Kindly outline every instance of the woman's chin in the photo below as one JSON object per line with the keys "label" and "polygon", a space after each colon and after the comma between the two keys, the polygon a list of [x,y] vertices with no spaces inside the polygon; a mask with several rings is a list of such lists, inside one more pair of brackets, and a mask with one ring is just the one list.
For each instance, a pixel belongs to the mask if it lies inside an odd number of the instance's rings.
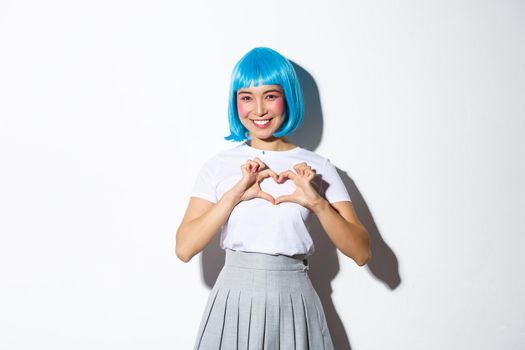
{"label": "woman's chin", "polygon": [[271,141],[277,139],[277,137],[273,136],[273,133],[271,133],[252,132],[250,135],[252,139],[255,138],[266,141]]}

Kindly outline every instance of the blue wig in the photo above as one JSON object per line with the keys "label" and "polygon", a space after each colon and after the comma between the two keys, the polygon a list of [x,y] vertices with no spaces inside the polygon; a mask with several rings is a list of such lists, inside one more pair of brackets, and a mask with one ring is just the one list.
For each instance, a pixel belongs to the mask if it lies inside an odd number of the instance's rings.
{"label": "blue wig", "polygon": [[245,54],[235,66],[232,73],[229,97],[228,115],[230,132],[231,134],[224,139],[239,142],[250,138],[247,130],[242,124],[239,119],[237,108],[237,91],[242,88],[248,88],[253,84],[254,88],[260,85],[280,85],[284,93],[285,104],[284,121],[280,128],[272,135],[278,137],[288,135],[297,129],[302,121],[304,113],[304,108],[301,88],[295,71],[291,63],[283,56],[277,52],[269,48],[261,47],[257,47]]}

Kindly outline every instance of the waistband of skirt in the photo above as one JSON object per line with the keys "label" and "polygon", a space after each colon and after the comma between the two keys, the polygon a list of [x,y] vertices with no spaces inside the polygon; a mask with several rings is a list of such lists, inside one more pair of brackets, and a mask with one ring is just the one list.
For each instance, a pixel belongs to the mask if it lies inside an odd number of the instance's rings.
{"label": "waistband of skirt", "polygon": [[308,262],[308,258],[304,256],[293,257],[284,255],[273,255],[264,253],[254,252],[237,251],[227,248],[225,250],[225,266],[231,266],[244,268],[268,270],[291,271],[305,271],[309,269]]}

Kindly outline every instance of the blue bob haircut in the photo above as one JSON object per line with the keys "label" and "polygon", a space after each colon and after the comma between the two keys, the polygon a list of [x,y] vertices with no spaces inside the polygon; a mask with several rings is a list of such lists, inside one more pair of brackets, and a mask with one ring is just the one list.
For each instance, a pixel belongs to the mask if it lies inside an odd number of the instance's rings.
{"label": "blue bob haircut", "polygon": [[248,131],[242,124],[239,119],[237,108],[237,93],[239,89],[262,85],[280,85],[283,90],[285,103],[285,116],[283,124],[272,136],[278,137],[288,135],[297,129],[303,120],[304,110],[304,106],[301,88],[297,75],[291,63],[283,56],[274,50],[264,47],[258,47],[251,50],[243,56],[235,66],[232,73],[229,97],[228,115],[230,135],[225,137],[226,140],[239,142],[250,138]]}

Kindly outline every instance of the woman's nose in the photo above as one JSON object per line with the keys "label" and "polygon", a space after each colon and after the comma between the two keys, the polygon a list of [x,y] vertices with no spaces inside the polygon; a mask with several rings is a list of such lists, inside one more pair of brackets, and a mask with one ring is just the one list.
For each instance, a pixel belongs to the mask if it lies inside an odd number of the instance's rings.
{"label": "woman's nose", "polygon": [[256,107],[254,111],[257,116],[262,116],[266,114],[266,109],[263,102],[262,101],[258,101]]}

